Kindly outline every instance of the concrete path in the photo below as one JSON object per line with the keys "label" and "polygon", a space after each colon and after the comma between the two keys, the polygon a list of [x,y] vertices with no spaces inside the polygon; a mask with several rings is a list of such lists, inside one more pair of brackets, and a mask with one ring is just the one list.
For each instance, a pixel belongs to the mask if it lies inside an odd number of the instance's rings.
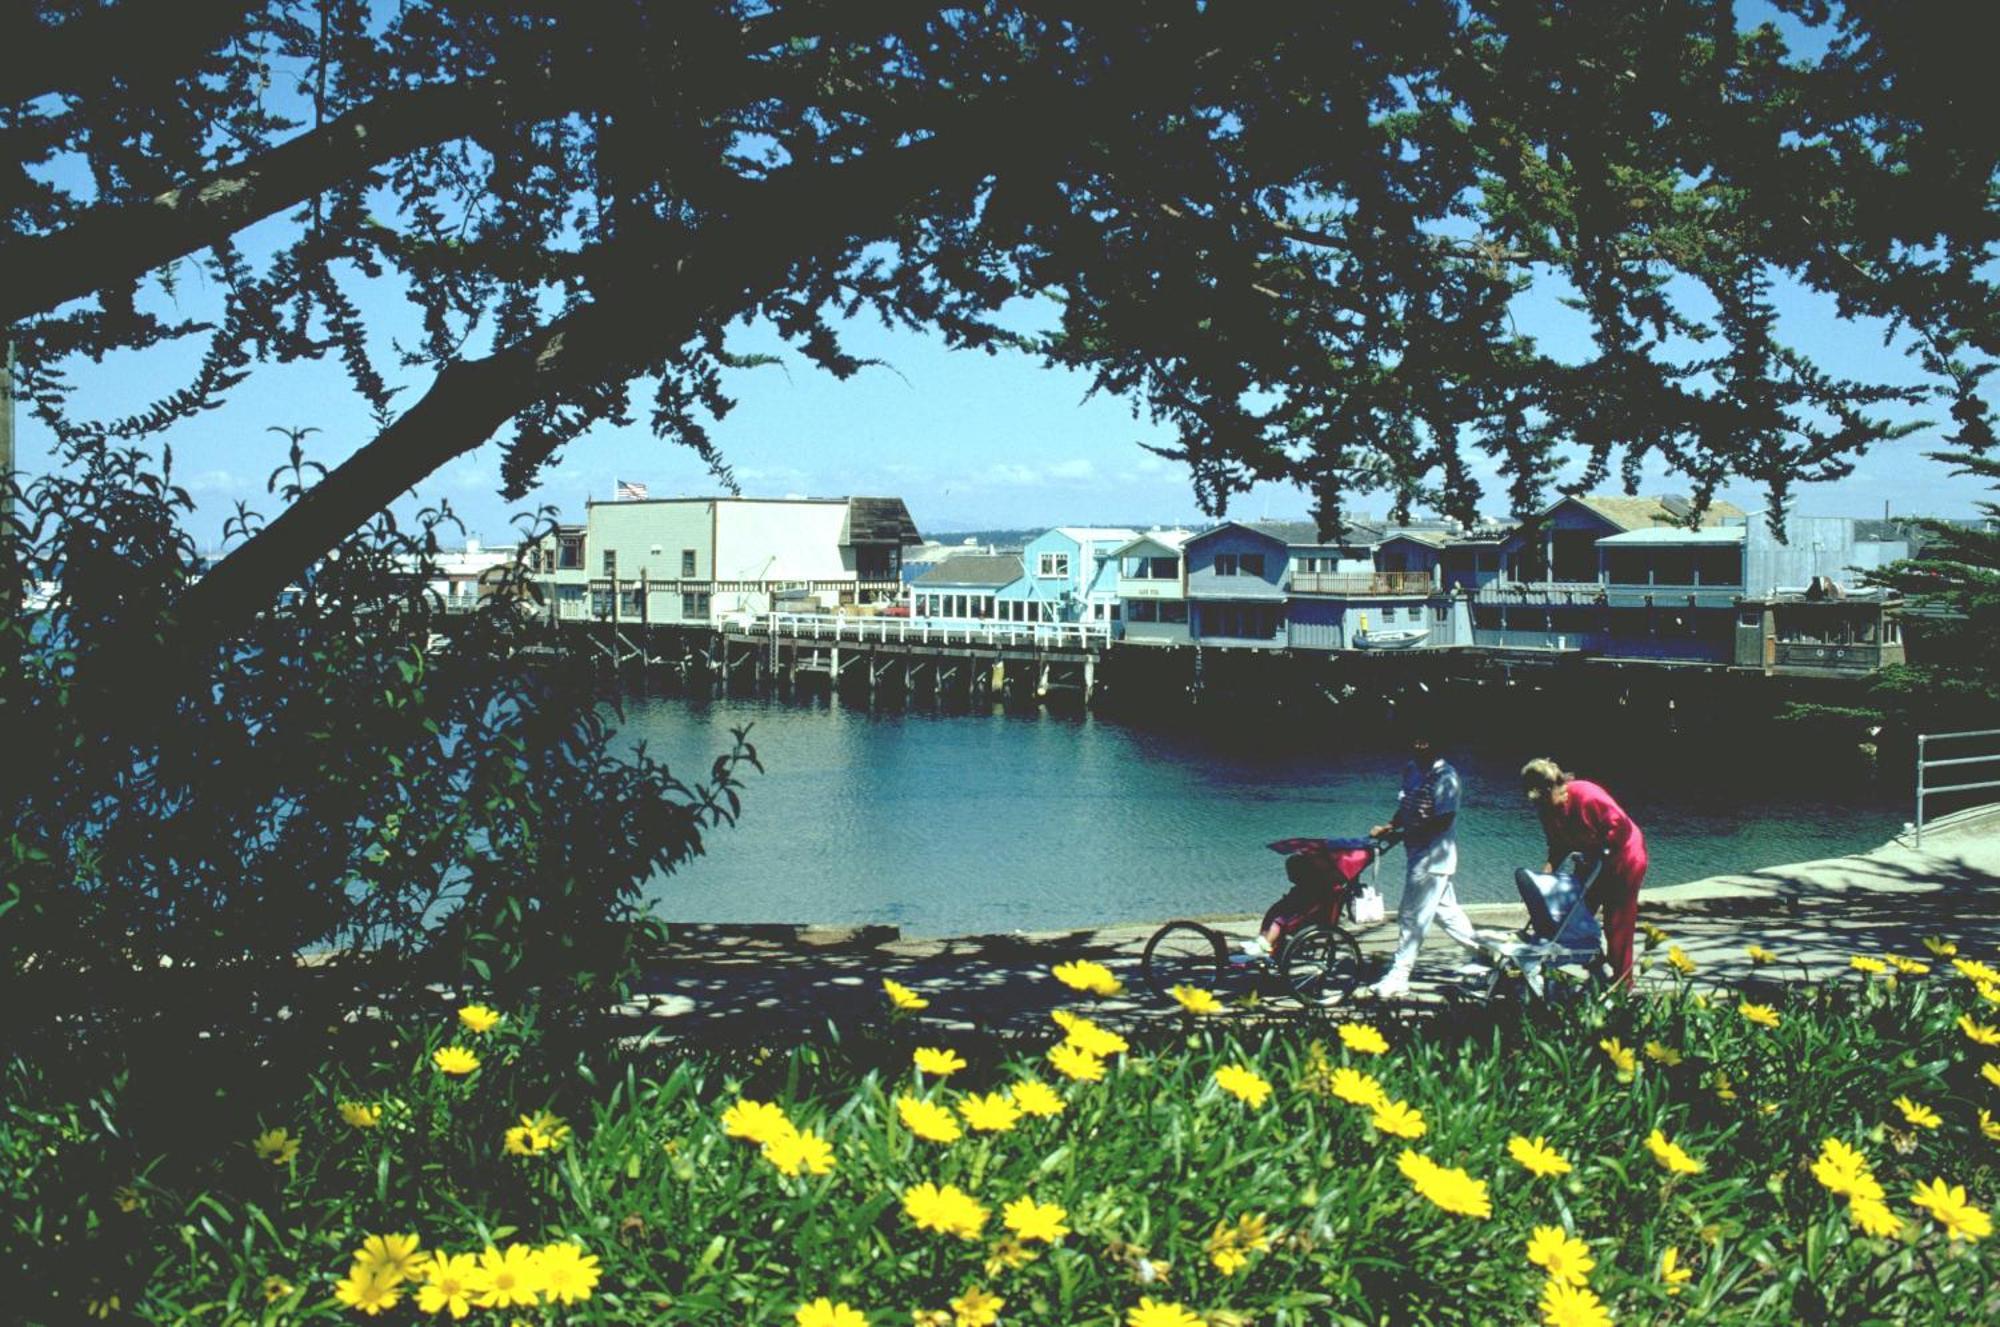
{"label": "concrete path", "polygon": [[[1049,1011],[1084,999],[1049,976],[1052,964],[1079,957],[1102,961],[1126,981],[1125,994],[1097,1003],[1107,1022],[1117,1024],[1164,1016],[1139,977],[1139,954],[1157,922],[1058,932],[908,942],[862,928],[696,928],[676,931],[685,938],[655,964],[633,1013],[669,1035],[699,1040],[732,1040],[800,1033],[882,1017],[882,978],[894,978],[932,1001],[923,1018],[942,1029],[1047,1026]],[[1662,928],[1698,965],[1697,982],[1733,983],[1749,977],[1813,982],[1847,975],[1852,954],[1899,955],[1931,962],[1925,937],[1951,938],[1962,955],[2000,964],[2000,807],[1927,829],[1922,851],[1903,837],[1869,853],[1771,868],[1643,892],[1641,920]],[[1467,956],[1434,929],[1409,1002],[1392,1013],[1414,1013],[1469,985],[1450,971]],[[1518,904],[1469,907],[1479,928],[1513,931],[1526,923]],[[1298,1016],[1298,1007],[1267,987],[1262,997],[1231,1017]],[[1395,939],[1393,915],[1361,936],[1364,955],[1384,961]],[[1250,936],[1254,917],[1202,918],[1231,940]],[[1258,988],[1253,976],[1235,974],[1219,995],[1238,1000]],[[1661,948],[1645,964],[1641,981],[1667,981]],[[1756,970],[1746,952],[1754,944],[1776,953],[1780,962]]]}

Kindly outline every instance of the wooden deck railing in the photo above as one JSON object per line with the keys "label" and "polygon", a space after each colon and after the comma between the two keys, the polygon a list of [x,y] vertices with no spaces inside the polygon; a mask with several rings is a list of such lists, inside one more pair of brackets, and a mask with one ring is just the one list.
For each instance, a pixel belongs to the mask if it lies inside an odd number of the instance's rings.
{"label": "wooden deck railing", "polygon": [[771,613],[735,615],[723,623],[729,633],[813,640],[949,645],[1082,649],[1104,648],[1111,643],[1111,623],[1027,623],[955,618],[906,618],[834,614]]}
{"label": "wooden deck railing", "polygon": [[1336,573],[1292,572],[1289,587],[1292,593],[1359,596],[1368,595],[1429,595],[1434,588],[1430,573],[1421,571],[1377,571]]}

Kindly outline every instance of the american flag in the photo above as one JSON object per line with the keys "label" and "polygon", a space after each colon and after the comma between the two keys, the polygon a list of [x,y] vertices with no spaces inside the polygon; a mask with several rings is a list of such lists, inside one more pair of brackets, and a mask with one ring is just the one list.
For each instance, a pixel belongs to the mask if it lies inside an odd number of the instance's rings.
{"label": "american flag", "polygon": [[644,500],[649,496],[645,484],[631,481],[617,480],[615,484],[614,501]]}

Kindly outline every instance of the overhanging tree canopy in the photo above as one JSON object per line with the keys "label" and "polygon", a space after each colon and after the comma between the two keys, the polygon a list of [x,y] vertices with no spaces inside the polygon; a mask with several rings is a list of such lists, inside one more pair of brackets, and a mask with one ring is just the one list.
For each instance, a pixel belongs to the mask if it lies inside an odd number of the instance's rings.
{"label": "overhanging tree canopy", "polygon": [[[1236,5],[1150,0],[1113,4],[577,0],[559,5],[71,1],[15,21],[0,74],[0,132],[13,147],[0,285],[26,403],[66,439],[138,438],[216,404],[261,363],[334,355],[376,411],[382,432],[185,596],[177,631],[209,639],[437,466],[502,432],[505,492],[518,497],[566,442],[597,422],[627,418],[633,381],[649,382],[653,429],[727,471],[708,424],[726,413],[731,324],[761,318],[835,375],[858,370],[836,328],[861,311],[977,349],[1018,347],[1087,372],[1171,426],[1202,502],[1214,512],[1257,479],[1298,481],[1331,527],[1345,493],[1374,485],[1466,515],[1481,497],[1467,457],[1495,455],[1516,512],[1539,504],[1559,456],[1582,450],[1587,485],[1660,456],[1705,496],[1731,477],[1763,483],[1777,512],[1793,484],[1842,475],[1860,449],[1897,431],[1877,407],[1938,397],[1964,447],[1990,444],[1992,412],[1978,390],[1996,349],[1993,87],[1966,38],[1976,5],[1781,0],[1777,5],[1825,54],[1798,59],[1771,27],[1743,31],[1725,0],[1608,4],[1499,0]],[[1794,280],[1904,334],[1916,363],[1885,362],[1880,381],[1844,381],[1777,338],[1772,281]],[[128,420],[89,421],[63,389],[68,362],[183,337],[208,338],[187,388]],[[1559,282],[1589,320],[1591,354],[1564,361],[1517,328],[1513,307],[1532,281]],[[370,335],[355,289],[389,280],[422,310],[422,339],[393,349]],[[1011,334],[995,314],[1023,294],[1056,300],[1060,329],[1045,339]],[[383,355],[436,375],[413,403],[389,391]],[[197,275],[223,298],[215,317],[174,315]],[[272,216],[288,220],[275,252],[252,251],[238,237]]]}

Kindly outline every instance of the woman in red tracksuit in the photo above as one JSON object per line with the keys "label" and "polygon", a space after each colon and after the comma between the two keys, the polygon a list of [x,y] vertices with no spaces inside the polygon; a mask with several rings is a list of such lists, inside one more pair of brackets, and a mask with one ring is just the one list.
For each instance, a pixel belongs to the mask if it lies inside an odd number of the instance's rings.
{"label": "woman in red tracksuit", "polygon": [[1523,767],[1522,778],[1527,797],[1539,810],[1548,845],[1549,861],[1546,871],[1572,851],[1602,856],[1604,865],[1590,891],[1588,901],[1601,917],[1615,982],[1628,984],[1633,965],[1633,942],[1638,906],[1638,894],[1648,863],[1643,832],[1599,784],[1574,778],[1549,759],[1536,759]]}

